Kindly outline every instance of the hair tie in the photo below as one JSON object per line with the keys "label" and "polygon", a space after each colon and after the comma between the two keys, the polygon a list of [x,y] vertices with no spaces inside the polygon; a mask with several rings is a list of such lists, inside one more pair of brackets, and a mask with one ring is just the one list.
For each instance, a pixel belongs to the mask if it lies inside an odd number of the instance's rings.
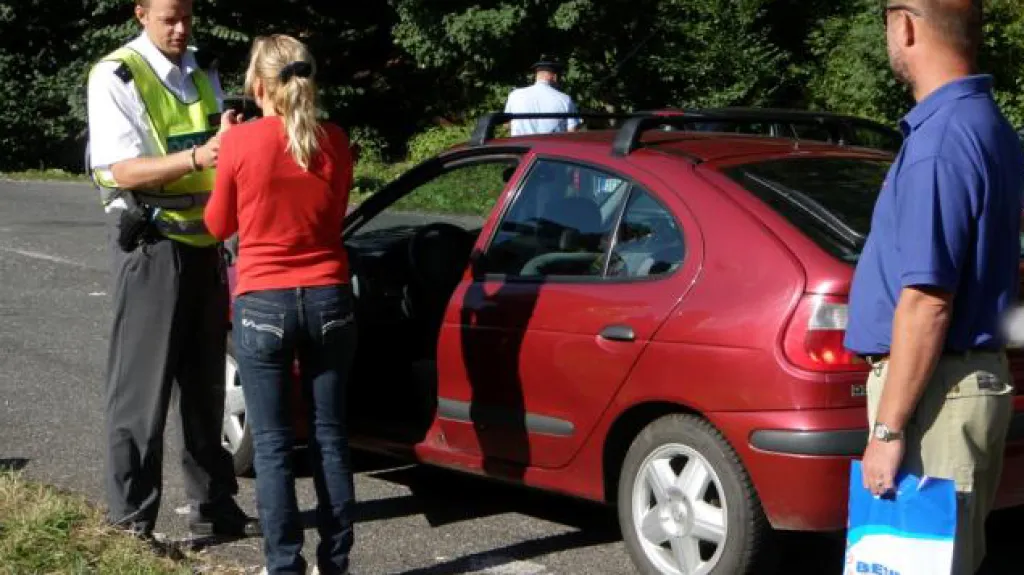
{"label": "hair tie", "polygon": [[293,61],[283,67],[279,73],[279,79],[281,83],[287,83],[293,76],[298,77],[307,78],[311,76],[313,71],[313,67],[311,63],[304,61]]}

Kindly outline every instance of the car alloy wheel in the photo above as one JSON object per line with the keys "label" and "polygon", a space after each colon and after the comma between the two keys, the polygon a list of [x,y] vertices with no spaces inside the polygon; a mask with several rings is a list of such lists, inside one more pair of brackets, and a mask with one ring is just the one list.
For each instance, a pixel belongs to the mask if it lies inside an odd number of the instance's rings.
{"label": "car alloy wheel", "polygon": [[252,471],[254,453],[251,432],[246,420],[246,403],[232,343],[229,338],[225,363],[225,393],[224,410],[222,426],[222,445],[232,456],[235,473],[239,475],[245,475]]}
{"label": "car alloy wheel", "polygon": [[696,415],[670,414],[651,422],[634,439],[623,460],[619,478],[617,500],[619,520],[626,548],[641,573],[672,575],[741,575],[770,572],[770,557],[765,553],[771,530],[749,477],[736,453],[717,429],[706,420]]}
{"label": "car alloy wheel", "polygon": [[642,464],[633,485],[632,508],[634,529],[646,555],[660,572],[683,575],[706,575],[717,565],[723,551],[728,530],[727,503],[722,496],[721,482],[709,463],[693,449],[681,444],[667,444],[655,449]]}

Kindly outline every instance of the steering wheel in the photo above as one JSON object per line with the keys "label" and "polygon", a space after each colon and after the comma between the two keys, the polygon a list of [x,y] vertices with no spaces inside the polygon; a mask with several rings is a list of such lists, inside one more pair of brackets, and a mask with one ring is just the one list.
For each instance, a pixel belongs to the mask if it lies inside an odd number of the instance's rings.
{"label": "steering wheel", "polygon": [[409,299],[414,300],[408,302],[416,315],[426,315],[428,320],[433,316],[443,313],[447,300],[462,274],[466,264],[475,239],[473,234],[455,225],[443,222],[435,222],[418,229],[410,239],[407,246],[407,257],[410,274]]}
{"label": "steering wheel", "polygon": [[421,286],[434,287],[439,283],[449,282],[462,271],[466,263],[466,258],[473,246],[474,239],[471,233],[455,225],[444,222],[435,222],[419,228],[409,240],[407,257],[409,268],[415,282]]}

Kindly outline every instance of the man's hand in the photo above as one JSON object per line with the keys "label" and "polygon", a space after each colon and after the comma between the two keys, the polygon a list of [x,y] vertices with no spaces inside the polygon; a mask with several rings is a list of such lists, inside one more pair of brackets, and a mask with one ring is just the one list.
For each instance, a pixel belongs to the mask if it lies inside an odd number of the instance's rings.
{"label": "man's hand", "polygon": [[216,167],[219,155],[220,141],[220,136],[218,135],[208,140],[206,144],[197,148],[195,154],[196,162],[201,169],[207,169]]}
{"label": "man's hand", "polygon": [[895,479],[905,453],[905,442],[901,439],[885,442],[872,438],[863,454],[862,463],[862,479],[864,487],[874,495],[880,496],[895,490]]}

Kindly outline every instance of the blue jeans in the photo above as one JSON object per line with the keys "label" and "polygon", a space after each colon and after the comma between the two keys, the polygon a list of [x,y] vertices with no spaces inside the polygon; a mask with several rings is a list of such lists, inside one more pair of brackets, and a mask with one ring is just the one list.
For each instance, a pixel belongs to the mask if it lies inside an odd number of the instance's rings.
{"label": "blue jeans", "polygon": [[257,504],[264,540],[264,553],[270,574],[305,573],[307,565],[301,554],[304,536],[295,493],[292,453],[294,444],[293,401],[293,359],[298,358],[310,432],[309,440],[317,498],[316,521],[321,542],[316,554],[319,571],[325,575],[346,572],[353,543],[352,518],[354,493],[346,426],[346,395],[356,343],[353,297],[348,285],[249,292],[238,297],[234,305],[233,335],[241,380],[246,400],[247,418],[254,437]]}

